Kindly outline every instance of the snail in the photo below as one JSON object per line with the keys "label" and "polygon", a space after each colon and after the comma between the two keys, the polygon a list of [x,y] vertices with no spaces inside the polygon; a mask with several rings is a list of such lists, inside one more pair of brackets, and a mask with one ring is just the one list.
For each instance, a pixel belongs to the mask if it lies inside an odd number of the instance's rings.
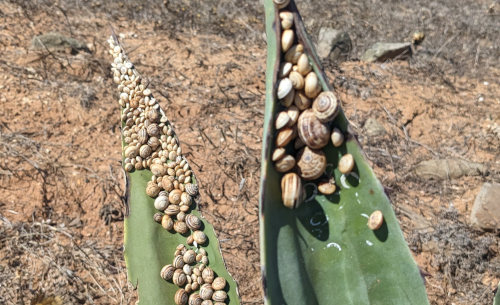
{"label": "snail", "polygon": [[169,203],[168,198],[165,196],[159,196],[155,199],[154,204],[155,209],[162,211],[166,209]]}
{"label": "snail", "polygon": [[202,222],[197,216],[190,214],[189,213],[186,217],[185,221],[187,225],[191,230],[195,231],[201,228],[202,224]]}
{"label": "snail", "polygon": [[150,169],[153,175],[154,175],[158,177],[163,176],[167,173],[167,169],[162,165],[164,164],[158,164],[154,163],[156,164],[151,164]]}
{"label": "snail", "polygon": [[286,52],[292,47],[295,37],[294,31],[290,29],[289,29],[282,31],[281,42],[282,52]]}
{"label": "snail", "polygon": [[288,78],[284,78],[282,79],[281,79],[278,85],[277,96],[279,100],[283,99],[290,93],[293,88],[293,86],[292,81]]}
{"label": "snail", "polygon": [[212,285],[207,283],[208,284],[203,284],[200,289],[200,291],[199,293],[201,298],[205,300],[207,300],[211,299],[214,292]]}
{"label": "snail", "polygon": [[176,205],[180,203],[181,201],[182,191],[181,191],[177,189],[173,189],[169,194],[169,199],[170,203]]}
{"label": "snail", "polygon": [[216,302],[225,302],[225,301],[227,298],[227,293],[223,290],[217,290],[219,291],[215,291],[212,296],[212,300]]}
{"label": "snail", "polygon": [[216,277],[212,283],[212,288],[215,290],[223,290],[225,288],[226,284],[226,280],[222,277]]}
{"label": "snail", "polygon": [[290,118],[287,112],[288,111],[283,111],[279,113],[276,119],[275,124],[276,130],[278,130],[286,126],[287,126],[290,121]]}
{"label": "snail", "polygon": [[191,196],[196,196],[198,193],[198,186],[195,184],[189,183],[185,185],[185,191]]}
{"label": "snail", "polygon": [[297,61],[297,70],[301,75],[306,76],[310,71],[311,73],[312,68],[309,62],[309,60],[306,54],[304,53],[300,55]]}
{"label": "snail", "polygon": [[187,226],[185,222],[181,221],[175,221],[173,227],[176,232],[180,234],[184,234],[188,232],[189,228]]}
{"label": "snail", "polygon": [[320,86],[318,78],[315,72],[309,72],[305,78],[305,82],[304,89],[305,95],[309,98],[316,98],[316,97],[321,91],[321,86]]}
{"label": "snail", "polygon": [[287,155],[283,157],[275,163],[275,167],[278,172],[284,173],[290,171],[295,165],[295,159],[294,157],[290,155]]}
{"label": "snail", "polygon": [[[203,301],[203,299],[201,298],[199,293],[194,293],[189,296],[188,304],[191,305],[201,305]],[[195,290],[194,288],[193,290]]]}
{"label": "snail", "polygon": [[286,62],[291,62],[289,63],[296,64],[298,61],[299,57],[303,54],[304,50],[304,49],[303,45],[299,43],[299,44],[293,46],[286,52],[284,57]]}
{"label": "snail", "polygon": [[166,214],[164,214],[161,220],[161,224],[164,229],[169,230],[169,231],[173,229],[173,227],[174,223],[172,218],[168,215]]}
{"label": "snail", "polygon": [[303,112],[299,117],[297,127],[298,125],[298,133],[301,140],[308,146],[313,149],[318,149],[322,148],[327,145],[330,137],[330,131],[328,125],[319,121],[312,110],[308,109]]}
{"label": "snail", "polygon": [[326,195],[330,195],[334,193],[336,189],[336,185],[334,183],[333,179],[329,180],[327,180],[319,182],[318,185],[318,191],[323,194]]}
{"label": "snail", "polygon": [[161,190],[159,186],[155,182],[151,181],[150,180],[147,184],[146,189],[146,194],[151,197],[153,197],[153,198],[157,196]]}
{"label": "snail", "polygon": [[171,264],[167,264],[169,265],[165,265],[161,270],[160,274],[163,279],[168,281],[172,279],[175,269]]}
{"label": "snail", "polygon": [[201,276],[204,282],[210,284],[213,282],[214,278],[214,271],[209,267],[203,268]]}
{"label": "snail", "polygon": [[183,305],[187,304],[188,300],[188,294],[185,289],[182,289],[182,288],[176,291],[178,292],[175,293],[174,300],[175,304],[179,305]]}
{"label": "snail", "polygon": [[179,287],[184,286],[184,285],[187,281],[187,277],[184,273],[182,269],[176,269],[174,272],[172,279],[173,283]]}
{"label": "snail", "polygon": [[183,259],[186,264],[193,264],[195,262],[196,256],[196,252],[195,254],[194,250],[189,250],[185,252],[183,256]]}
{"label": "snail", "polygon": [[173,263],[172,264],[174,268],[179,269],[183,267],[185,263],[184,262],[183,257],[182,255],[178,255],[173,259]]}
{"label": "snail", "polygon": [[[281,129],[278,134],[276,138],[276,147],[283,147],[287,145],[292,140],[297,136],[297,129],[295,128],[290,127],[286,127],[282,129]],[[300,121],[300,116],[299,119]]]}
{"label": "snail", "polygon": [[173,216],[177,215],[180,211],[180,207],[179,206],[174,204],[171,204],[167,206],[167,207],[164,211],[164,213],[168,216]]}
{"label": "snail", "polygon": [[294,71],[290,72],[290,73],[288,77],[292,83],[293,88],[296,90],[300,90],[304,88],[304,77],[298,72]]}
{"label": "snail", "polygon": [[282,63],[281,63],[279,71],[279,78],[283,78],[287,77],[292,70],[292,63],[288,62],[284,62]]}
{"label": "snail", "polygon": [[281,20],[281,25],[283,30],[290,29],[293,25],[293,15],[291,12],[287,11],[283,11],[279,13],[279,16]]}
{"label": "snail", "polygon": [[290,127],[293,127],[296,123],[300,114],[300,110],[295,106],[293,105],[288,108],[287,113],[290,119],[288,123],[289,128]]}
{"label": "snail", "polygon": [[334,147],[340,147],[343,143],[344,139],[344,135],[343,134],[338,128],[334,128],[332,132],[331,137],[332,143]]}
{"label": "snail", "polygon": [[379,210],[375,210],[370,216],[367,223],[368,227],[372,230],[376,230],[380,228],[382,225],[384,221],[383,215],[381,211]]}
{"label": "snail", "polygon": [[152,152],[152,148],[149,145],[145,144],[139,148],[139,154],[142,158],[146,158],[150,156]]}
{"label": "snail", "polygon": [[338,166],[339,171],[343,174],[349,174],[353,169],[355,164],[353,156],[350,154],[344,154],[339,161]]}
{"label": "snail", "polygon": [[207,238],[206,234],[203,232],[198,230],[193,232],[193,238],[196,243],[200,245],[201,245],[205,244],[208,239]]}
{"label": "snail", "polygon": [[326,157],[324,152],[320,150],[313,150],[307,146],[300,150],[297,156],[297,170],[299,175],[305,180],[313,180],[318,178],[322,175],[326,168]]}
{"label": "snail", "polygon": [[273,162],[275,162],[279,160],[284,157],[286,152],[285,148],[281,147],[279,147],[275,149],[271,157]]}
{"label": "snail", "polygon": [[326,91],[319,94],[316,98],[313,103],[312,108],[318,120],[324,123],[331,121],[335,118],[339,111],[339,105],[336,97],[332,91]]}
{"label": "snail", "polygon": [[282,198],[284,206],[291,209],[296,208],[302,203],[304,195],[304,191],[300,177],[294,172],[285,174],[282,178],[281,183]]}

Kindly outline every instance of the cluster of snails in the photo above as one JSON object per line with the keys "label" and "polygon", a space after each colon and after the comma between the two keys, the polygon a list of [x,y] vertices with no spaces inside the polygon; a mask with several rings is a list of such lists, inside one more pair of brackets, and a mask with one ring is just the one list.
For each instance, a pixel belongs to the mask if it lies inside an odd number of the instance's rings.
{"label": "cluster of snails", "polygon": [[[112,37],[108,40],[110,47],[110,53],[114,59],[112,66],[113,80],[117,85],[120,92],[119,103],[122,108],[122,135],[125,143],[124,152],[124,167],[126,171],[149,169],[152,173],[152,179],[147,184],[145,192],[148,196],[155,198],[154,207],[161,212],[154,214],[153,219],[162,225],[164,229],[186,235],[192,232],[187,238],[187,245],[194,245],[196,249],[207,243],[208,239],[203,230],[203,222],[195,215],[189,214],[194,199],[198,194],[198,186],[193,183],[193,174],[186,159],[182,155],[182,151],[178,140],[168,119],[153,96],[150,90],[142,83],[142,79],[119,45],[118,46]],[[190,256],[195,254],[194,250],[189,250],[178,248],[174,260],[174,264],[165,266],[161,272],[161,276],[166,279],[172,279],[177,286],[186,286],[177,292],[175,299],[176,304],[187,304],[187,296],[193,291],[200,289],[200,293],[193,293],[189,299],[189,304],[212,304],[210,298],[217,303],[222,305],[227,297],[226,292],[221,290],[227,285],[225,279],[219,277],[214,287],[220,287],[224,283],[221,289],[209,288],[216,290],[207,300],[209,289],[204,284],[213,285],[212,280],[205,280],[201,277],[196,283],[192,281],[206,269],[205,273],[214,272],[207,266],[208,260],[206,251],[201,248],[192,262]],[[196,261],[201,263],[200,267],[193,268],[189,266]],[[173,267],[172,277],[168,277]],[[197,299],[203,294],[204,298]],[[183,264],[180,268],[174,267]]]}
{"label": "cluster of snails", "polygon": [[[227,294],[224,290],[226,286],[226,280],[222,277],[217,277],[212,269],[207,266],[208,260],[206,251],[202,248],[198,249],[198,254],[195,250],[187,249],[185,245],[181,244],[176,249],[174,255],[173,263],[164,266],[161,271],[161,277],[167,281],[171,281],[180,288],[175,295],[174,300],[177,305],[182,305],[186,304],[195,305],[223,305],[227,298]],[[200,292],[193,292],[197,290]]]}
{"label": "cluster of snails", "polygon": [[[272,160],[277,171],[284,174],[281,183],[283,204],[289,208],[297,208],[303,200],[304,192],[303,181],[318,181],[317,188],[321,193],[328,195],[334,193],[336,189],[335,180],[331,177],[323,177],[327,166],[326,156],[322,149],[331,141],[334,147],[339,147],[343,144],[344,136],[340,130],[331,125],[340,110],[340,105],[334,93],[330,91],[323,91],[318,76],[313,70],[302,43],[298,42],[294,22],[294,14],[286,9],[289,4],[290,0],[274,0],[274,4],[278,7],[281,26],[281,44],[282,58],[278,73],[279,81],[277,91],[277,98],[282,106],[275,119],[275,127],[277,131],[274,150],[272,154]],[[346,153],[340,160],[338,165],[339,171],[343,174],[348,174],[354,169],[354,160],[352,155]]]}

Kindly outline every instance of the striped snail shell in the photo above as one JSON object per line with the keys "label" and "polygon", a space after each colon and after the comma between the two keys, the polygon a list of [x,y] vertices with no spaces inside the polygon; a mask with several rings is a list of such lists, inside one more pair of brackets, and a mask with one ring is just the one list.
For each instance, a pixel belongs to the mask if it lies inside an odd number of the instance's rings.
{"label": "striped snail shell", "polygon": [[205,300],[200,304],[203,305],[221,305],[219,304],[215,304],[211,301],[213,300]]}
{"label": "striped snail shell", "polygon": [[192,203],[192,199],[190,195],[186,192],[182,192],[180,202],[181,200],[180,204],[183,205],[190,206]]}
{"label": "striped snail shell", "polygon": [[200,293],[199,293],[201,298],[205,300],[207,300],[211,299],[214,292],[213,288],[212,288],[211,284],[203,284],[200,289]]}
{"label": "striped snail shell", "polygon": [[294,97],[294,103],[297,108],[302,111],[310,107],[311,103],[311,100],[304,94],[300,92],[298,92]]}
{"label": "striped snail shell", "polygon": [[184,234],[188,232],[189,228],[187,226],[185,222],[181,221],[175,221],[173,227],[176,232],[180,234]]}
{"label": "striped snail shell", "polygon": [[336,189],[336,186],[333,179],[328,180],[322,181],[318,183],[318,191],[323,194],[328,195],[330,195],[334,193]]}
{"label": "striped snail shell", "polygon": [[194,293],[190,295],[189,298],[188,304],[191,305],[201,305],[203,301],[203,299],[201,298],[199,293]]}
{"label": "striped snail shell", "polygon": [[314,150],[306,146],[300,150],[297,156],[297,166],[298,174],[305,180],[313,180],[319,178],[323,174],[326,169],[326,165],[327,165],[325,153],[321,150]]}
{"label": "striped snail shell", "polygon": [[148,111],[146,116],[148,120],[152,123],[155,123],[159,121],[160,117],[160,115],[159,111],[153,108]]}
{"label": "striped snail shell", "polygon": [[304,143],[308,146],[313,149],[318,149],[322,148],[327,145],[330,137],[330,130],[327,124],[320,122],[312,110],[308,109],[303,112],[299,117],[297,127],[298,125],[298,132],[299,136]]}
{"label": "striped snail shell", "polygon": [[150,169],[153,175],[160,177],[165,175],[167,171],[167,169],[163,164],[159,164],[153,163],[155,164],[151,164]]}
{"label": "striped snail shell", "polygon": [[158,223],[161,223],[163,216],[163,214],[158,212],[159,213],[155,213],[153,216],[153,220]]}
{"label": "striped snail shell", "polygon": [[184,285],[187,281],[187,277],[185,273],[184,273],[182,269],[176,269],[174,272],[172,279],[174,284],[180,287]]}
{"label": "striped snail shell", "polygon": [[183,257],[182,255],[176,255],[174,259],[173,260],[173,264],[171,265],[177,269],[179,269],[183,267],[184,266],[184,262]]}
{"label": "striped snail shell", "polygon": [[160,133],[160,129],[156,123],[151,123],[147,128],[147,133],[149,136],[153,136],[155,137],[159,135]]}
{"label": "striped snail shell", "polygon": [[191,230],[195,231],[200,229],[202,225],[202,221],[196,216],[192,214],[188,214],[186,217],[185,221],[187,225]]}
{"label": "striped snail shell", "polygon": [[285,148],[281,147],[279,147],[275,149],[272,155],[272,161],[275,162],[279,160],[285,156],[286,152]]}
{"label": "striped snail shell", "polygon": [[195,262],[196,256],[196,252],[195,254],[194,250],[188,250],[184,253],[183,258],[184,262],[187,264],[191,264]]}
{"label": "striped snail shell", "polygon": [[181,191],[177,189],[173,189],[169,194],[169,199],[170,203],[176,205],[180,203],[181,201],[182,191]]}
{"label": "striped snail shell", "polygon": [[319,94],[316,98],[313,103],[312,108],[318,120],[325,123],[330,121],[335,118],[339,111],[339,104],[337,99],[334,93],[330,91],[326,91]]}
{"label": "striped snail shell", "polygon": [[157,196],[161,190],[160,187],[158,187],[157,183],[153,182],[154,181],[149,181],[147,184],[146,189],[146,193],[148,196],[153,197],[153,198]]}
{"label": "striped snail shell", "polygon": [[207,267],[203,269],[202,274],[202,278],[204,282],[210,284],[213,282],[214,278],[214,271],[209,267]]}
{"label": "striped snail shell", "polygon": [[177,215],[180,211],[180,207],[177,205],[170,204],[164,211],[165,214],[169,216],[173,216]]}
{"label": "striped snail shell", "polygon": [[297,64],[298,60],[303,53],[304,52],[304,48],[302,44],[299,43],[299,44],[292,46],[285,54],[285,60],[286,62],[290,62],[293,64]]}
{"label": "striped snail shell", "polygon": [[182,289],[177,290],[176,294],[175,292],[174,300],[175,304],[180,305],[186,305],[188,301],[188,294],[185,290],[181,288]]}
{"label": "striped snail shell", "polygon": [[290,171],[295,165],[295,158],[291,155],[286,155],[283,157],[275,163],[275,167],[278,172],[284,173]]}
{"label": "striped snail shell", "polygon": [[212,284],[212,288],[215,290],[223,290],[225,288],[226,284],[226,280],[222,277],[219,277],[215,278]]}
{"label": "striped snail shell", "polygon": [[150,156],[152,152],[152,148],[149,145],[145,144],[141,146],[139,150],[139,154],[142,158],[146,158]]}
{"label": "striped snail shell", "polygon": [[154,136],[153,136],[149,138],[147,142],[148,146],[149,146],[153,149],[151,150],[155,150],[159,147],[157,146],[160,146],[160,142],[158,138]]}
{"label": "striped snail shell", "polygon": [[299,72],[293,71],[289,74],[288,78],[291,80],[293,88],[297,90],[300,90],[304,88],[304,78]]}
{"label": "striped snail shell", "polygon": [[131,145],[126,148],[124,152],[125,156],[126,157],[131,159],[136,157],[137,156],[139,152],[136,145]]}
{"label": "striped snail shell", "polygon": [[281,181],[282,198],[284,206],[291,209],[296,208],[301,204],[304,196],[304,193],[301,180],[297,174],[292,172],[293,173],[288,173],[284,175]]}
{"label": "striped snail shell", "polygon": [[164,190],[168,192],[172,191],[174,188],[172,181],[169,179],[164,179],[166,178],[162,179],[161,184]]}
{"label": "striped snail shell", "polygon": [[160,274],[163,279],[168,281],[171,280],[175,271],[175,267],[174,267],[170,264],[166,265],[161,269],[161,270]]}
{"label": "striped snail shell", "polygon": [[196,243],[200,245],[202,245],[206,243],[207,239],[207,237],[205,233],[199,230],[193,232],[193,238]]}
{"label": "striped snail shell", "polygon": [[277,136],[276,139],[276,147],[283,147],[287,145],[292,140],[297,136],[297,129],[292,127],[285,127],[279,131]]}
{"label": "striped snail shell", "polygon": [[164,196],[159,196],[155,199],[154,204],[155,209],[162,211],[164,211],[167,207],[169,204],[168,197]]}
{"label": "striped snail shell", "polygon": [[142,128],[138,131],[137,135],[137,139],[141,145],[147,143],[148,137],[148,136],[147,132],[145,128]]}
{"label": "striped snail shell", "polygon": [[189,183],[185,185],[185,191],[191,196],[196,196],[198,193],[198,186],[195,184]]}
{"label": "striped snail shell", "polygon": [[212,296],[212,300],[216,302],[225,302],[225,301],[227,298],[227,293],[223,290],[218,290],[217,292],[216,290]]}

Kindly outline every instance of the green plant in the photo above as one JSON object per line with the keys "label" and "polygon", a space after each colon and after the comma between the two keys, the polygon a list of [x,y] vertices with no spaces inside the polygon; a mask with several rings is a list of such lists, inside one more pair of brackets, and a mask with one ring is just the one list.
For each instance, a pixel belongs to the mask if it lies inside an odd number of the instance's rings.
{"label": "green plant", "polygon": [[[124,226],[125,231],[124,252],[129,280],[139,289],[139,300],[141,304],[187,304],[188,298],[197,298],[201,304],[201,299],[197,291],[203,283],[194,284],[196,278],[192,276],[182,281],[178,280],[176,286],[165,272],[160,272],[165,265],[174,263],[174,255],[181,255],[191,248],[199,255],[194,263],[180,257],[183,266],[172,267],[184,275],[195,274],[195,268],[202,273],[199,277],[208,285],[214,287],[215,293],[207,295],[206,299],[219,299],[228,304],[239,304],[239,297],[236,284],[226,269],[213,227],[203,218],[197,208],[197,187],[195,178],[182,154],[177,137],[165,114],[149,90],[143,85],[142,78],[128,58],[115,35],[109,41],[114,60],[112,67],[114,81],[118,86],[121,108],[123,164],[126,171],[127,208]],[[212,276],[209,271],[211,267],[216,276],[224,278],[218,288],[212,285]],[[200,229],[196,223],[199,219],[202,223]]]}
{"label": "green plant", "polygon": [[[341,130],[346,140],[337,148],[330,143],[322,149],[329,165],[325,171],[327,177],[335,180],[337,192],[327,195],[312,191],[321,179],[306,184],[306,200],[296,210],[283,207],[280,183],[281,177],[271,159],[275,145],[275,120],[277,113],[287,108],[286,96],[278,103],[277,94],[281,82],[278,76],[284,56],[281,50],[291,45],[283,45],[281,22],[292,22],[296,40],[301,44],[323,91],[333,91],[326,79],[313,46],[308,37],[294,2],[282,1],[285,8],[280,10],[272,0],[265,0],[267,44],[266,97],[260,197],[261,235],[261,258],[266,304],[428,304],[423,280],[407,246],[390,203],[367,161],[341,109],[331,124]],[[353,156],[355,167],[352,173],[339,171],[338,164],[341,157],[349,154]],[[381,228],[367,226],[367,217],[377,210],[382,212],[384,219]],[[295,155],[294,143],[285,147],[288,154]],[[279,12],[287,11],[292,14],[283,14],[281,21]],[[303,198],[297,196],[299,203]]]}

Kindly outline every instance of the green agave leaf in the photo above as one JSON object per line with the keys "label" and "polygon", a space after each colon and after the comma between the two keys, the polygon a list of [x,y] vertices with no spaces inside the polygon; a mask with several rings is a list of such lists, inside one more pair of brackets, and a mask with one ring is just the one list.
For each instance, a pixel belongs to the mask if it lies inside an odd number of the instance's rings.
{"label": "green agave leaf", "polygon": [[[180,244],[185,244],[188,248],[192,248],[186,244],[186,235],[174,234],[166,230],[153,220],[153,216],[157,211],[154,207],[154,200],[145,193],[147,182],[151,180],[152,174],[150,170],[146,169],[127,173],[126,179],[127,197],[126,216],[124,222],[124,253],[129,281],[139,290],[139,304],[153,305],[174,304],[174,296],[179,287],[170,282],[163,280],[160,276],[160,271],[165,264],[172,264],[176,247]],[[209,265],[217,275],[226,279],[227,283],[225,290],[228,296],[226,304],[240,305],[240,300],[236,283],[227,270],[220,250],[220,246],[212,225],[203,218],[199,210],[194,209],[189,212],[199,217],[203,222],[203,232],[208,236],[208,242],[203,247],[207,252]],[[121,46],[113,33],[115,44]],[[122,151],[126,144],[122,136]]]}
{"label": "green agave leaf", "polygon": [[497,288],[496,291],[493,305],[500,305],[500,283],[499,283]]}
{"label": "green agave leaf", "polygon": [[[339,149],[330,144],[324,149],[328,162],[336,166],[340,157],[348,152],[355,158],[357,178],[350,174],[342,184],[339,169],[332,170],[336,183],[340,190],[329,196],[318,194],[293,211],[283,207],[281,197],[280,174],[275,171],[270,157],[274,144],[275,131],[273,121],[279,105],[275,98],[280,54],[280,19],[272,0],[266,0],[265,5],[268,54],[266,76],[266,98],[260,196],[260,212],[261,258],[265,299],[267,304],[420,304],[428,304],[425,288],[418,268],[407,246],[389,201],[363,154],[358,142],[349,130],[348,123],[343,113],[339,114],[333,124],[347,135],[345,143]],[[322,84],[323,90],[332,90],[327,82],[312,44],[308,38],[295,4],[292,0],[287,9],[293,12],[296,32]],[[382,210],[385,220],[381,228],[374,232],[367,227],[367,217],[375,210]]]}

